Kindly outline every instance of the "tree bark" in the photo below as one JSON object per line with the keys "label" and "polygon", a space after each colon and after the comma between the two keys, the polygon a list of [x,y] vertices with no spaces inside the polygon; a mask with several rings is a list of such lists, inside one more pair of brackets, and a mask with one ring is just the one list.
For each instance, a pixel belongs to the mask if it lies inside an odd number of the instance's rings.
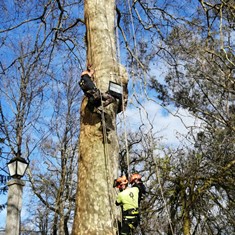
{"label": "tree bark", "polygon": [[[79,160],[78,181],[78,185],[76,197],[76,208],[72,234],[88,235],[103,235],[116,234],[116,210],[115,201],[116,197],[115,192],[112,186],[113,179],[117,177],[119,148],[118,147],[118,141],[116,131],[116,115],[118,106],[117,102],[105,107],[105,122],[111,122],[108,124],[114,127],[108,134],[104,129],[102,132],[102,124],[101,126],[102,115],[90,111],[86,106],[88,98],[84,98],[81,105],[81,120],[80,127],[79,152],[80,156]],[[94,81],[102,93],[107,91],[110,80],[120,83],[120,76],[115,76],[118,72],[119,66],[116,60],[115,30],[114,26],[115,18],[115,0],[86,0],[84,4],[85,14],[85,19],[87,30],[87,63],[91,64],[95,70]]]}

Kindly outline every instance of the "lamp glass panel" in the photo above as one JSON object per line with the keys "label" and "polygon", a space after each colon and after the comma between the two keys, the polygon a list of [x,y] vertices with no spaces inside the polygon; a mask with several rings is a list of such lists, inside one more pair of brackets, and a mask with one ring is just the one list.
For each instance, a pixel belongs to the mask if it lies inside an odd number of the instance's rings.
{"label": "lamp glass panel", "polygon": [[16,163],[18,163],[17,168],[17,175],[22,176],[23,176],[25,172],[28,165],[25,163],[23,163],[19,161]]}
{"label": "lamp glass panel", "polygon": [[118,85],[119,84],[111,83],[110,81],[110,89],[109,87],[110,90],[115,92],[121,94],[123,93],[123,89],[122,86]]}
{"label": "lamp glass panel", "polygon": [[8,168],[9,170],[10,176],[14,176],[16,173],[16,165],[17,167],[16,162],[10,162],[12,163],[8,164]]}

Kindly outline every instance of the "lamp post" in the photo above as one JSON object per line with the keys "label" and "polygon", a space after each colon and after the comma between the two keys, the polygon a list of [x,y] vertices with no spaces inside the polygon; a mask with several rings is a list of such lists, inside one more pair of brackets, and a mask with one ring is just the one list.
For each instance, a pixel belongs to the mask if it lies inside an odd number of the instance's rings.
{"label": "lamp post", "polygon": [[27,168],[29,164],[24,158],[18,157],[16,157],[12,159],[6,164],[8,165],[9,173],[12,178],[7,184],[8,186],[8,192],[7,209],[6,230],[6,235],[19,235],[20,233],[20,217],[22,205],[22,199],[23,187],[25,184],[21,179],[24,175]]}

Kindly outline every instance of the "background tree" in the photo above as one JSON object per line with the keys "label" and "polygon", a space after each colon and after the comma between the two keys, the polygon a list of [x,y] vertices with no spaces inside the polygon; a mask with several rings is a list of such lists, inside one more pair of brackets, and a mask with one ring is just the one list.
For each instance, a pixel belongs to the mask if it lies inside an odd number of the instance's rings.
{"label": "background tree", "polygon": [[[4,169],[4,165],[2,168],[2,162],[3,162],[2,158],[2,154],[4,150],[3,149],[2,144],[4,143],[4,139],[0,138],[0,157],[1,167],[0,165],[1,172],[4,174],[0,174],[0,195],[5,195],[7,192],[6,182],[10,179],[9,178],[6,171]],[[2,201],[1,202],[0,207],[0,211],[4,210],[6,206],[6,202]]]}
{"label": "background tree", "polygon": [[[51,113],[51,118],[44,123],[46,129],[50,130],[48,136],[43,139],[40,144],[40,159],[35,159],[31,164],[31,169],[32,173],[29,177],[34,194],[38,197],[36,205],[34,201],[30,202],[30,206],[34,203],[37,211],[31,219],[31,223],[39,229],[45,234],[69,234],[71,231],[72,222],[74,214],[76,185],[77,183],[77,167],[78,147],[79,119],[79,113],[77,112],[80,102],[79,88],[76,81],[76,77],[77,69],[71,66],[69,72],[62,71],[63,81],[56,81],[51,84],[53,88],[50,101]],[[45,223],[45,218],[48,221]]]}
{"label": "background tree", "polygon": [[[27,158],[31,160],[31,166],[34,173],[30,179],[36,194],[44,204],[44,208],[46,203],[56,202],[54,206],[50,205],[50,210],[47,210],[48,217],[43,222],[37,221],[40,225],[40,230],[46,234],[48,232],[53,233],[68,234],[70,220],[73,215],[72,211],[74,200],[74,180],[76,183],[76,177],[73,172],[76,161],[77,152],[78,117],[73,110],[78,110],[79,98],[78,100],[79,90],[76,81],[76,74],[62,72],[68,64],[68,58],[72,55],[70,45],[65,42],[72,42],[73,38],[70,34],[69,39],[64,33],[64,38],[58,39],[58,32],[53,27],[56,23],[58,19],[60,10],[55,7],[54,3],[45,1],[30,1],[32,5],[28,4],[23,4],[17,0],[12,6],[4,1],[0,3],[4,16],[1,23],[3,28],[0,32],[3,37],[1,37],[1,56],[1,70],[1,131],[5,140],[5,147],[7,151],[4,155],[5,162],[2,163],[6,169],[6,163],[12,156],[19,156]],[[52,159],[44,162],[48,167],[41,163],[40,167],[45,167],[40,169],[36,163],[41,162],[43,155],[39,147],[44,144],[44,150],[46,141],[56,134],[60,142],[51,147],[47,144],[47,149],[57,148],[53,154]],[[53,197],[51,199],[48,194],[49,188],[45,182],[52,182],[54,194],[49,194]],[[58,153],[61,153],[61,162],[57,163]],[[65,97],[67,97],[67,109],[60,104],[65,104]],[[34,172],[33,166],[37,166],[40,172]],[[53,125],[49,122],[56,118],[57,123]],[[53,106],[51,102],[57,98],[57,104]],[[41,210],[36,210],[38,213],[37,218],[40,218],[40,214]],[[54,209],[54,215],[51,216],[51,209]],[[24,36],[16,38],[17,33]],[[50,173],[51,179],[45,180]],[[60,40],[65,47],[60,47]],[[63,49],[64,55],[58,53]],[[25,227],[31,228],[35,229],[33,225]],[[40,4],[44,5],[44,8],[40,8]],[[46,169],[51,169],[47,174]],[[12,8],[14,12],[9,14]],[[53,224],[50,219],[54,220],[54,227]],[[64,134],[61,132],[64,127]],[[64,190],[65,184],[67,190]],[[75,25],[79,22],[76,20]],[[56,65],[53,61],[57,61]],[[70,18],[71,21],[75,19]]]}
{"label": "background tree", "polygon": [[[218,217],[231,221],[229,212],[231,204],[234,200],[230,186],[234,187],[233,173],[234,169],[234,130],[233,115],[231,115],[231,109],[233,109],[234,97],[233,87],[234,85],[234,46],[230,39],[233,28],[231,24],[231,19],[234,18],[233,9],[230,1],[211,3],[201,1],[203,12],[199,10],[199,15],[198,19],[192,20],[190,26],[180,27],[175,27],[167,41],[170,49],[170,54],[169,59],[174,66],[171,71],[165,79],[166,85],[159,84],[156,80],[153,81],[154,86],[160,93],[159,97],[165,102],[174,102],[177,106],[186,108],[198,118],[203,120],[202,131],[190,142],[195,143],[196,150],[184,152],[188,157],[182,161],[185,169],[180,171],[186,175],[189,169],[189,175],[185,178],[181,176],[179,181],[178,193],[174,194],[174,198],[181,201],[180,205],[184,206],[182,212],[184,224],[183,229],[183,234],[189,234],[198,232],[202,234],[212,234],[229,233],[233,232],[234,224],[229,222],[226,226]],[[194,211],[195,205],[198,206],[199,211]],[[203,25],[206,21],[208,26]],[[203,227],[201,224],[203,219]]]}

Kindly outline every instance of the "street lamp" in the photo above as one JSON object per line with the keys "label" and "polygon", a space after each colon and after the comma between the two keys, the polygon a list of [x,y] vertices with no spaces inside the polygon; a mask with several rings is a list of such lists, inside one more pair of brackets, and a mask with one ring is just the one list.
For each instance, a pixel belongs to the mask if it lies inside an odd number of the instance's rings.
{"label": "street lamp", "polygon": [[8,187],[8,191],[7,210],[6,231],[6,235],[19,235],[20,233],[20,217],[22,205],[22,201],[23,187],[25,184],[21,179],[24,175],[29,164],[24,158],[18,157],[14,157],[16,158],[11,159],[7,164],[10,176],[13,178],[7,183]]}
{"label": "street lamp", "polygon": [[29,164],[24,158],[18,157],[16,157],[12,159],[7,163],[10,176],[13,178],[19,179],[23,177]]}

